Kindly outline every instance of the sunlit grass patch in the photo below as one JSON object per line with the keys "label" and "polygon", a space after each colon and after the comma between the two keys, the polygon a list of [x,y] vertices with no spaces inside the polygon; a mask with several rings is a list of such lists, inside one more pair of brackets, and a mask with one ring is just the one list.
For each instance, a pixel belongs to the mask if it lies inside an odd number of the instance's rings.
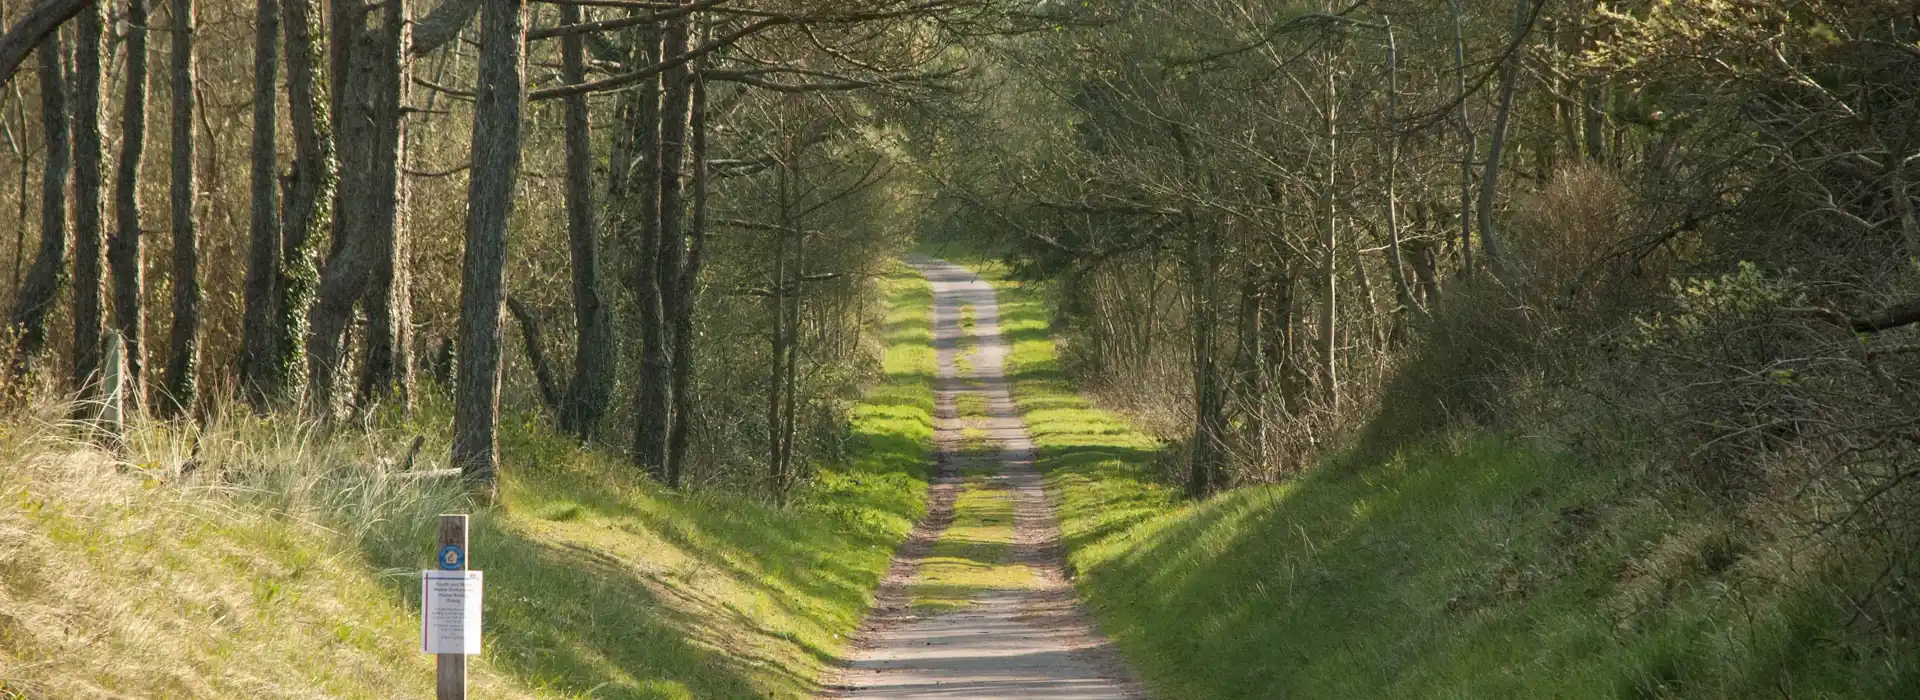
{"label": "sunlit grass patch", "polygon": [[500,503],[483,507],[449,485],[393,476],[415,434],[426,437],[420,469],[443,467],[450,407],[438,392],[423,386],[412,417],[386,413],[357,424],[330,426],[239,411],[216,416],[208,426],[140,424],[117,455],[77,442],[58,405],[0,420],[0,698],[428,697],[433,683],[433,658],[418,652],[418,571],[432,563],[437,513],[472,512],[470,563],[487,574],[484,653],[471,662],[474,698],[596,698],[629,699],[812,697],[864,613],[893,550],[924,510],[925,465],[931,450],[934,364],[928,284],[899,267],[880,284],[891,300],[885,378],[853,413],[846,462],[824,465],[787,509],[725,493],[672,493],[645,480],[622,458],[586,449],[529,413],[503,420]]}
{"label": "sunlit grass patch", "polygon": [[1048,336],[1043,290],[1004,281],[999,267],[976,268],[998,283],[1003,327],[1015,341],[1009,364],[1018,406],[1034,432],[1077,586],[1109,634],[1161,697],[1220,699],[1259,697],[1358,698],[1587,698],[1908,697],[1920,679],[1920,645],[1894,645],[1844,621],[1860,616],[1837,583],[1866,581],[1888,569],[1884,561],[1854,569],[1821,568],[1805,550],[1830,544],[1775,539],[1741,515],[1664,492],[1627,469],[1583,463],[1537,443],[1486,433],[1457,436],[1366,463],[1323,466],[1285,484],[1239,489],[1200,503],[1186,502],[1164,482],[1161,446],[1074,393]]}
{"label": "sunlit grass patch", "polygon": [[971,420],[984,419],[988,417],[988,402],[986,396],[980,392],[965,392],[955,395],[955,406],[959,417],[964,420]]}
{"label": "sunlit grass patch", "polygon": [[1010,563],[1014,538],[1014,507],[1011,491],[998,480],[976,476],[965,479],[966,489],[956,500],[954,521],[934,547],[910,586],[911,608],[926,613],[945,612],[967,607],[991,591],[1023,589],[1032,585],[1034,576],[1027,566]]}

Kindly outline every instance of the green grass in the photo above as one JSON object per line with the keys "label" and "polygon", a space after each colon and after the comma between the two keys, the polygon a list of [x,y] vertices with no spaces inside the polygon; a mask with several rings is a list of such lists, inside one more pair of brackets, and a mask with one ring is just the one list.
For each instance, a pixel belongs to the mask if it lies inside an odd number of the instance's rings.
{"label": "green grass", "polygon": [[965,479],[965,489],[956,500],[954,521],[935,544],[909,588],[912,609],[925,613],[940,613],[964,608],[980,600],[981,596],[991,591],[1020,589],[1030,586],[1033,580],[1031,570],[1026,566],[1009,562],[1014,538],[1014,506],[1010,490],[1000,481],[976,476]]}
{"label": "green grass", "polygon": [[1656,489],[1628,470],[1581,463],[1521,440],[1486,434],[1428,443],[1378,462],[1326,466],[1288,484],[1241,489],[1202,503],[1185,502],[1161,480],[1159,444],[1078,395],[1057,363],[1043,291],[1006,282],[1000,269],[946,250],[943,256],[976,264],[1000,285],[1001,323],[1014,348],[1009,364],[1020,409],[1033,429],[1077,586],[1100,622],[1159,695],[1170,698],[1596,698],[1903,697],[1920,684],[1920,646],[1895,634],[1864,635],[1834,584],[1877,575],[1873,561],[1831,572],[1794,557],[1794,544],[1736,524],[1731,514]]}
{"label": "green grass", "polygon": [[788,509],[730,495],[671,493],[641,478],[624,461],[582,449],[529,414],[503,424],[501,505],[474,509],[456,492],[382,477],[369,464],[403,453],[416,428],[430,438],[423,456],[445,455],[445,403],[425,399],[410,422],[390,416],[371,429],[333,433],[280,419],[224,418],[200,439],[201,469],[179,478],[173,469],[194,451],[176,427],[143,430],[124,462],[57,437],[69,429],[20,416],[0,424],[0,697],[423,697],[431,693],[432,659],[418,652],[418,570],[431,564],[434,513],[473,510],[470,562],[487,573],[484,654],[473,662],[475,698],[809,698],[868,607],[893,550],[924,510],[925,465],[931,445],[933,359],[929,286],[902,266],[882,282],[892,306],[885,327],[886,375],[853,414],[848,463],[824,466]]}

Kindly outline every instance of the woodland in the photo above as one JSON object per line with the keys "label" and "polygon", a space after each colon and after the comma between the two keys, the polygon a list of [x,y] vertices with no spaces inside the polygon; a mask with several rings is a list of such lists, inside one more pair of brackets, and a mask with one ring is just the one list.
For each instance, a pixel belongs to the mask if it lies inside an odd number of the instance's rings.
{"label": "woodland", "polygon": [[[849,410],[881,375],[882,279],[906,251],[975,256],[1044,295],[1064,378],[1153,437],[1152,480],[1194,502],[1325,473],[1367,476],[1369,464],[1465,434],[1524,436],[1588,468],[1630,474],[1621,490],[1720,522],[1689,551],[1711,575],[1779,551],[1816,573],[1753,584],[1814,586],[1846,613],[1818,635],[1848,649],[1894,649],[1920,633],[1920,330],[1920,8],[1901,0],[819,0],[3,0],[0,82],[0,412],[29,412],[51,400],[80,423],[206,424],[221,415],[296,416],[342,434],[446,400],[445,453],[405,456],[487,490],[500,473],[502,423],[537,422],[669,489],[732,494],[782,507],[849,452]],[[1910,655],[1889,674],[1920,679]]]}

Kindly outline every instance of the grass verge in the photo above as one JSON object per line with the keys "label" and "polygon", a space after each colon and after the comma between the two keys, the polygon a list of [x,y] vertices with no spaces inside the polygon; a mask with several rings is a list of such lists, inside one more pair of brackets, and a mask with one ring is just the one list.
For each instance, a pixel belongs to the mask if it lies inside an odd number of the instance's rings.
{"label": "grass verge", "polygon": [[909,588],[912,609],[924,613],[942,613],[965,608],[977,602],[988,591],[1020,589],[1032,585],[1032,571],[1023,565],[1010,563],[1014,538],[1014,506],[1010,490],[999,480],[971,475],[965,481],[965,489],[956,499],[954,521],[935,544]]}
{"label": "grass verge", "polygon": [[[192,435],[168,426],[145,427],[119,457],[62,439],[73,428],[23,415],[0,421],[0,697],[292,697],[398,698],[431,694],[432,659],[418,652],[418,571],[432,561],[433,514],[471,509],[460,493],[388,476],[381,462],[403,454],[416,431],[428,436],[426,455],[444,454],[447,407],[425,400],[414,415],[332,432],[287,420],[229,416]],[[931,292],[921,278],[900,267],[882,283],[891,303],[884,380],[853,413],[849,462],[822,466],[819,477],[786,510],[722,494],[672,494],[638,477],[625,462],[581,449],[529,415],[503,425],[502,505],[474,511],[471,564],[487,572],[485,653],[473,663],[475,698],[720,698],[809,697],[865,611],[893,550],[922,512],[932,407]]]}
{"label": "grass verge", "polygon": [[1431,442],[1376,462],[1318,469],[1288,484],[1241,489],[1203,503],[1186,503],[1156,478],[1157,443],[1078,395],[1059,367],[1040,291],[1007,282],[994,265],[978,265],[999,287],[1001,323],[1014,348],[1008,364],[1019,408],[1033,429],[1076,584],[1103,627],[1161,697],[1588,698],[1906,697],[1920,682],[1920,647],[1885,633],[1862,634],[1861,616],[1834,583],[1886,570],[1869,561],[1837,571],[1814,564],[1799,543],[1737,524],[1750,521],[1657,489],[1630,470],[1583,464],[1523,441],[1485,434]]}

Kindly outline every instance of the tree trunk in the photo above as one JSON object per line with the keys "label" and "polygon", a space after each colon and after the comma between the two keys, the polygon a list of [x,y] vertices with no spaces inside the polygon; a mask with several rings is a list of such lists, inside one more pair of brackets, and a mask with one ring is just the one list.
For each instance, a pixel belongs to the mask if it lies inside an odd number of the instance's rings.
{"label": "tree trunk", "polygon": [[[591,437],[609,402],[617,357],[607,304],[602,296],[600,276],[600,251],[592,191],[590,118],[585,94],[575,94],[564,98],[565,204],[567,211],[575,323],[575,355],[572,373],[557,418],[562,429],[582,440]],[[586,82],[584,37],[576,33],[561,37],[563,78],[569,85]],[[582,13],[578,5],[560,5],[562,25],[576,25],[582,22]]]}
{"label": "tree trunk", "polygon": [[309,333],[308,316],[315,295],[318,273],[314,248],[320,236],[331,228],[334,212],[333,197],[337,183],[337,167],[327,86],[319,68],[326,54],[317,0],[286,0],[284,32],[287,57],[290,116],[295,144],[295,158],[287,200],[276,281],[276,302],[272,311],[272,375],[276,381],[269,402],[282,403],[299,394],[297,384]]}
{"label": "tree trunk", "polygon": [[19,333],[16,363],[13,370],[16,377],[24,376],[45,350],[47,318],[57,305],[60,291],[66,280],[67,218],[66,188],[70,174],[69,116],[67,112],[63,54],[58,34],[50,34],[38,47],[38,72],[42,110],[43,137],[46,149],[42,186],[41,240],[33,265],[21,286],[9,323]]}
{"label": "tree trunk", "polygon": [[[1497,110],[1481,184],[1478,213],[1482,244],[1491,270],[1495,275],[1502,274],[1502,253],[1499,236],[1494,223],[1494,204],[1497,193],[1502,156],[1518,78],[1519,51],[1515,51],[1502,65]],[[1514,21],[1514,45],[1519,45],[1528,30],[1531,0],[1517,0]]]}
{"label": "tree trunk", "polygon": [[273,309],[275,305],[280,238],[280,223],[276,174],[278,39],[280,18],[278,0],[257,0],[255,36],[250,179],[251,196],[248,263],[244,286],[244,307],[239,376],[243,394],[256,411],[265,409],[278,390],[273,371]]}
{"label": "tree trunk", "polygon": [[73,368],[75,387],[83,398],[95,398],[102,378],[104,283],[102,275],[104,264],[102,213],[102,166],[103,150],[101,126],[103,10],[96,4],[79,13],[76,31],[73,116],[75,120],[74,249],[75,300],[73,306]]}
{"label": "tree trunk", "polygon": [[127,18],[125,95],[122,112],[122,138],[115,185],[116,232],[109,242],[108,256],[111,268],[115,327],[121,337],[125,370],[123,392],[127,410],[134,414],[141,410],[144,397],[146,363],[144,297],[144,268],[141,222],[140,173],[143,161],[147,119],[148,56],[147,43],[149,11],[146,0],[128,0]]}
{"label": "tree trunk", "polygon": [[346,353],[346,332],[353,319],[354,306],[364,296],[374,263],[367,201],[373,142],[368,69],[357,58],[371,49],[365,23],[368,14],[361,3],[335,0],[329,4],[328,41],[329,112],[334,118],[338,176],[332,204],[335,215],[329,223],[330,247],[320,272],[314,302],[308,313],[308,332],[306,336],[309,408],[321,417],[331,418],[337,411],[338,374]]}
{"label": "tree trunk", "polygon": [[[669,283],[658,275],[662,233],[660,226],[663,207],[660,201],[662,94],[664,87],[659,79],[644,81],[638,89],[638,104],[635,112],[639,125],[633,146],[644,158],[640,175],[631,180],[640,197],[639,259],[635,261],[635,284],[641,327],[641,364],[635,410],[636,423],[632,459],[656,479],[665,480],[665,460],[669,415],[670,388],[663,290]],[[646,39],[646,66],[669,54],[662,46],[663,37],[656,33]]]}
{"label": "tree trunk", "polygon": [[11,78],[28,52],[43,44],[48,38],[54,36],[59,26],[78,14],[100,11],[95,0],[45,0],[34,4],[16,24],[6,30],[4,36],[0,36],[0,83],[5,83]]}
{"label": "tree trunk", "polygon": [[1463,275],[1471,278],[1474,271],[1474,257],[1472,239],[1472,200],[1473,164],[1477,149],[1477,137],[1471,126],[1466,98],[1466,85],[1462,12],[1459,0],[1449,0],[1449,6],[1452,19],[1454,67],[1456,82],[1456,98],[1459,102],[1459,124],[1462,141],[1462,151],[1460,168],[1459,243]]}
{"label": "tree trunk", "polygon": [[707,88],[705,78],[705,58],[698,64],[692,88],[691,103],[692,220],[689,232],[689,248],[676,285],[680,291],[676,299],[672,378],[674,417],[670,432],[668,458],[676,482],[684,473],[694,411],[693,380],[696,368],[694,343],[697,284],[703,262],[707,230],[708,169],[707,164]]}
{"label": "tree trunk", "polygon": [[521,164],[521,125],[525,98],[524,75],[525,8],[523,0],[486,0],[483,9],[478,83],[475,94],[467,239],[463,261],[452,455],[453,464],[471,479],[491,484],[498,467],[497,437],[501,367],[501,308],[503,303],[507,224],[513,210],[514,192]]}
{"label": "tree trunk", "polygon": [[506,297],[506,307],[520,325],[524,351],[535,374],[537,388],[544,406],[555,413],[561,409],[561,399],[557,382],[545,354],[538,318],[522,299],[511,294]]}
{"label": "tree trunk", "polygon": [[[399,124],[384,124],[381,117],[399,119],[397,112],[376,115],[385,90],[399,88],[379,79],[381,73],[397,68],[395,57],[383,55],[383,49],[398,50],[385,36],[386,13],[381,14],[382,30],[370,29],[367,19],[373,14],[355,3],[335,2],[331,10],[331,73],[333,77],[331,107],[337,119],[339,173],[329,254],[321,275],[316,299],[309,316],[308,361],[310,406],[319,416],[333,416],[338,410],[339,374],[349,346],[346,340],[356,304],[368,297],[376,269],[392,264],[390,255],[381,260],[395,222],[396,177],[379,173],[382,153],[391,149],[382,137],[398,138]],[[405,4],[393,1],[382,6],[399,10]],[[384,193],[375,189],[376,180],[385,181]]]}
{"label": "tree trunk", "polygon": [[1327,160],[1320,198],[1322,265],[1322,296],[1319,323],[1321,332],[1319,378],[1324,402],[1329,411],[1338,412],[1340,408],[1340,395],[1338,385],[1338,303],[1338,244],[1335,188],[1337,184],[1338,129],[1337,92],[1330,48],[1326,66],[1326,104],[1324,113],[1323,136],[1326,140]]}
{"label": "tree trunk", "polygon": [[403,220],[408,193],[403,173],[407,131],[404,114],[409,90],[411,23],[407,0],[391,0],[381,5],[379,27],[369,32],[372,39],[363,57],[372,101],[367,115],[373,126],[367,185],[368,234],[372,241],[373,270],[362,303],[367,315],[366,354],[359,389],[359,403],[363,406],[389,398],[410,407],[412,368],[410,237]]}
{"label": "tree trunk", "polygon": [[195,404],[197,389],[199,308],[198,245],[195,211],[196,178],[194,117],[195,81],[194,31],[197,22],[194,0],[171,0],[170,20],[171,38],[170,199],[172,240],[172,323],[169,335],[169,357],[165,372],[162,408],[169,416],[185,416]]}
{"label": "tree trunk", "polygon": [[[790,159],[782,157],[776,166],[778,225],[773,233],[774,261],[771,279],[770,312],[771,357],[768,380],[767,426],[770,454],[770,470],[772,486],[777,498],[783,498],[789,475],[784,411],[787,404],[784,393],[789,390],[785,370],[787,359],[792,352],[793,338],[788,334],[786,321],[791,287],[787,251],[794,224]],[[788,149],[783,143],[783,157]]]}
{"label": "tree trunk", "polygon": [[[658,451],[662,471],[669,486],[677,487],[680,482],[679,466],[670,459],[671,431],[681,417],[674,409],[673,376],[678,365],[686,360],[673,350],[680,346],[673,337],[680,325],[678,316],[686,312],[683,300],[691,291],[682,287],[686,240],[684,229],[683,175],[691,98],[691,82],[687,65],[683,63],[663,72],[658,186],[660,191],[658,247],[656,270],[664,318],[660,328],[663,334],[658,344],[666,360],[663,373],[647,373],[644,378],[649,384],[642,392],[658,398],[653,409],[662,417]],[[667,24],[662,56],[672,56],[686,52],[689,38],[688,20],[681,18]]]}
{"label": "tree trunk", "polygon": [[1191,231],[1195,238],[1189,245],[1188,264],[1192,294],[1190,313],[1191,354],[1195,400],[1195,421],[1190,452],[1190,471],[1187,491],[1189,497],[1199,499],[1210,496],[1220,482],[1220,462],[1225,456],[1220,444],[1225,426],[1224,407],[1218,380],[1215,334],[1218,318],[1214,296],[1214,267],[1216,236],[1211,227],[1204,227],[1205,232]]}
{"label": "tree trunk", "polygon": [[[1390,18],[1384,18],[1388,45],[1388,103],[1386,116],[1390,131],[1386,213],[1388,263],[1397,301],[1404,312],[1425,313],[1415,298],[1406,275],[1403,259],[1398,201],[1398,177],[1405,136],[1401,132],[1398,114],[1400,98],[1399,91],[1399,62],[1398,47]],[[1400,325],[1395,322],[1396,336]]]}

